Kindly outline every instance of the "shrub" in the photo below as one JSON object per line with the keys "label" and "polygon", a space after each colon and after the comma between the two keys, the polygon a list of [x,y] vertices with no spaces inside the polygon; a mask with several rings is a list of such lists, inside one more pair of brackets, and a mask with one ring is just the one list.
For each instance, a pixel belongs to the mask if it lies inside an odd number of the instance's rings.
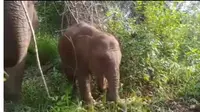
{"label": "shrub", "polygon": [[[38,50],[40,61],[42,65],[47,64],[49,62],[53,63],[56,59],[57,61],[58,55],[57,44],[58,40],[51,36],[46,34],[44,35],[39,35],[39,32],[37,38],[37,42]],[[35,58],[36,60],[35,49],[33,42],[32,42],[29,48],[28,53],[29,53],[28,56],[28,60],[27,60],[29,65],[33,64],[33,65],[37,64]]]}
{"label": "shrub", "polygon": [[[153,95],[158,96],[165,99],[175,98],[180,92],[182,95],[186,95],[188,91],[196,91],[196,88],[190,88],[188,87],[195,86],[199,78],[197,78],[199,75],[199,62],[200,56],[199,41],[196,37],[200,36],[199,30],[197,30],[199,26],[199,21],[197,24],[193,24],[189,21],[182,22],[185,16],[192,19],[189,15],[185,14],[174,9],[168,9],[165,5],[165,1],[155,2],[146,2],[142,3],[140,0],[137,4],[136,12],[142,8],[143,13],[145,18],[143,22],[138,24],[139,23],[135,22],[137,18],[126,19],[124,15],[117,9],[111,10],[107,14],[108,16],[115,13],[117,19],[108,21],[108,25],[110,32],[114,32],[116,36],[120,38],[122,45],[122,51],[121,80],[124,85],[123,89],[125,89],[124,91],[136,92],[140,95],[150,96]],[[128,30],[127,27],[127,20],[128,22]]]}

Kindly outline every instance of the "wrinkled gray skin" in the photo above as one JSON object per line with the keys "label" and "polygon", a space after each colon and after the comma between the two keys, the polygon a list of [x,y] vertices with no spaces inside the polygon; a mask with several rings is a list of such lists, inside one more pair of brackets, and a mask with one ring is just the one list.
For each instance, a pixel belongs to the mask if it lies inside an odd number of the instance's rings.
{"label": "wrinkled gray skin", "polygon": [[[107,89],[107,100],[110,101],[117,101],[120,99],[118,91],[119,87],[120,77],[119,69],[121,61],[121,56],[122,56],[119,43],[115,37],[111,35],[104,32],[102,32],[98,30],[94,27],[86,23],[82,22],[81,23],[73,25],[74,26],[69,27],[62,37],[60,38],[58,47],[62,65],[63,70],[69,81],[73,82],[73,84],[75,83],[74,78],[77,79],[80,93],[81,97],[86,104],[93,104],[95,101],[92,96],[91,94],[90,81],[90,74],[94,74],[94,76],[96,76],[97,85],[100,91]],[[74,50],[72,44],[67,38],[67,37],[71,37],[72,40],[75,47],[76,55],[75,55]],[[76,66],[75,56],[78,56],[77,57],[77,70],[75,76],[73,75],[75,71]],[[106,87],[106,82],[108,83],[108,87]],[[106,79],[107,81],[104,80]]]}
{"label": "wrinkled gray skin", "polygon": [[[24,10],[20,1],[4,1],[4,70],[9,74],[9,78],[5,81],[4,86],[4,96],[5,100],[10,101],[19,101],[21,94],[22,78],[23,80],[24,69],[26,60],[27,52],[31,39],[32,35],[30,27],[26,16]],[[35,1],[24,1],[24,4],[28,12],[30,18],[32,22],[33,28],[36,30],[39,24],[38,23],[38,18],[37,13],[35,9]]]}

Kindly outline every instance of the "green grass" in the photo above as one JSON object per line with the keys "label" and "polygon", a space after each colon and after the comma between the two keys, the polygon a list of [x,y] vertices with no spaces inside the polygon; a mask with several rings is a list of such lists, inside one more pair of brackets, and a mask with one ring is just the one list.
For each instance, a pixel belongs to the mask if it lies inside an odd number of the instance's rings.
{"label": "green grass", "polygon": [[[67,81],[63,75],[57,70],[55,69],[49,72],[46,76],[47,83],[50,91],[50,95],[54,98],[50,100],[47,96],[41,77],[40,76],[39,77],[37,72],[30,72],[33,71],[37,71],[37,67],[32,66],[34,67],[30,67],[26,70],[23,85],[23,92],[22,103],[21,105],[9,104],[9,109],[13,111],[12,108],[16,111],[21,110],[26,110],[28,109],[32,111],[30,112],[41,112],[45,111],[54,112],[86,112],[86,109],[82,106],[82,102],[78,99],[71,99],[71,85],[67,83]],[[108,112],[118,110],[125,108],[125,107],[121,104],[116,105],[111,103],[106,105],[105,100],[103,104],[103,102],[99,101],[98,105],[92,108],[96,111],[103,111]],[[132,96],[132,98],[127,99],[127,104],[124,105],[124,106],[129,106],[131,105],[134,106],[126,109],[133,109],[135,110],[142,109],[143,105],[145,106],[147,104],[143,104],[142,99],[136,96]],[[30,76],[29,72],[30,73],[32,74]],[[133,107],[135,107],[137,108],[133,108]]]}
{"label": "green grass", "polygon": [[[7,104],[7,108],[9,108],[10,112],[18,112],[20,109],[20,112],[86,112],[86,108],[82,107],[82,102],[78,99],[71,99],[71,86],[67,81],[65,77],[56,69],[53,69],[46,74],[45,75],[50,92],[50,95],[54,98],[50,100],[47,96],[42,79],[38,72],[30,72],[33,71],[37,71],[38,69],[39,68],[33,66],[31,67],[30,67],[26,70],[23,85],[23,95],[21,104]],[[93,107],[93,111],[91,108],[90,112],[114,112],[118,111],[120,112],[124,109],[128,112],[155,112],[159,111],[162,112],[164,111],[169,112],[170,108],[168,101],[176,101],[176,99],[168,99],[167,96],[170,96],[165,94],[165,91],[160,91],[156,94],[158,95],[150,96],[141,96],[140,93],[133,92],[128,94],[129,95],[124,94],[125,92],[130,90],[122,90],[124,91],[120,91],[120,96],[124,98],[122,102],[118,104],[111,103],[107,102],[107,103],[102,99],[98,101],[98,104]],[[185,103],[189,105],[198,103],[198,101],[194,99],[195,98],[190,98],[185,101],[178,100],[180,103],[180,101]],[[190,107],[185,107],[186,109]],[[186,101],[191,101],[192,102],[188,102]]]}
{"label": "green grass", "polygon": [[[82,106],[82,102],[78,99],[71,99],[71,85],[67,81],[65,77],[61,74],[56,65],[52,69],[45,74],[45,76],[52,99],[48,99],[40,74],[39,74],[37,66],[30,66],[26,69],[23,84],[23,95],[21,104],[7,104],[8,112],[18,112],[20,109],[20,112],[87,112],[87,109]],[[146,87],[142,88],[143,87],[134,87],[134,83],[127,85],[123,86],[120,90],[120,95],[124,100],[120,103],[116,104],[107,102],[103,99],[98,100],[98,104],[93,107],[88,111],[93,112],[115,112],[117,111],[122,112],[124,109],[128,112],[169,112],[174,105],[171,104],[171,102],[177,102],[175,108],[176,109],[182,108],[186,110],[188,109],[190,105],[194,104],[198,104],[197,96],[199,93],[198,89],[195,88],[198,87],[197,83],[191,81],[191,82],[182,86],[189,86],[193,88],[186,88],[180,92],[176,91],[178,90],[175,86],[170,87],[166,85],[153,91],[148,90]],[[127,79],[120,82],[124,83],[132,80]],[[177,105],[182,103],[181,108]],[[193,96],[189,98],[187,95]],[[127,88],[131,86],[133,88]],[[146,90],[146,94],[144,94],[145,92]],[[176,93],[183,93],[179,94]]]}

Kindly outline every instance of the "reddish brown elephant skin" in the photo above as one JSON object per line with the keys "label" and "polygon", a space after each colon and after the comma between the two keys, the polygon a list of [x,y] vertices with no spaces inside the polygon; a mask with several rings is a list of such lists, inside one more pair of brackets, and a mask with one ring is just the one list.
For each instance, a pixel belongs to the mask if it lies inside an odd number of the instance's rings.
{"label": "reddish brown elephant skin", "polygon": [[[9,74],[9,78],[5,81],[4,86],[4,97],[6,101],[18,101],[20,98],[22,81],[24,72],[24,68],[26,60],[27,52],[31,39],[32,35],[28,21],[23,8],[22,5],[21,1],[4,1],[4,70]],[[37,13],[35,9],[35,1],[24,1],[25,9],[26,7],[29,16],[32,22],[32,24],[35,30],[37,29],[39,25],[38,22],[38,18]]]}
{"label": "reddish brown elephant skin", "polygon": [[[73,78],[77,79],[80,93],[81,97],[85,102],[85,103],[90,104],[94,103],[94,100],[91,94],[90,83],[90,73],[94,74],[94,76],[96,76],[98,88],[101,90],[103,90],[107,89],[107,100],[112,101],[116,101],[120,99],[118,91],[119,87],[120,76],[119,69],[121,61],[121,55],[122,57],[120,46],[118,41],[113,35],[103,32],[88,24],[84,22],[80,22],[79,24],[76,24],[68,28],[66,32],[61,37],[59,41],[58,48],[61,59],[61,62],[63,70],[69,81],[70,81],[74,83]],[[108,83],[108,87],[106,89],[106,85],[104,79],[106,79]],[[71,41],[69,41],[70,38],[73,41],[73,46]],[[76,66],[77,65],[77,69],[75,70]],[[77,59],[77,64],[76,63],[75,59],[76,61]],[[75,77],[74,75],[75,72]]]}

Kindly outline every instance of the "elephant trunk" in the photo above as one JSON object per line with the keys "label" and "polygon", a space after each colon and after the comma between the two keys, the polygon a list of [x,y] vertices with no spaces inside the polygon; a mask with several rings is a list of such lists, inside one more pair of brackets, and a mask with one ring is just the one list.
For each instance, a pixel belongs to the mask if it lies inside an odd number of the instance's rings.
{"label": "elephant trunk", "polygon": [[[20,1],[4,1],[4,67],[12,67],[19,63],[23,60],[27,53],[27,50],[30,43],[31,37],[30,27],[29,27],[27,19],[21,3]],[[25,5],[26,6],[28,6],[27,1]]]}

